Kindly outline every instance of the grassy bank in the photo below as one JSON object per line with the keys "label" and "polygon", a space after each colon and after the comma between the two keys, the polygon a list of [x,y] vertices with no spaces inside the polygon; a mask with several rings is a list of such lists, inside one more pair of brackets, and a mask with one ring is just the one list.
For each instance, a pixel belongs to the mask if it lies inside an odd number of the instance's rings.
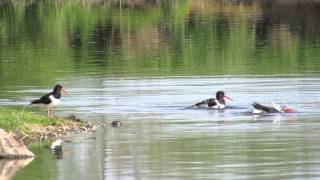
{"label": "grassy bank", "polygon": [[64,120],[65,119],[59,118],[53,118],[49,119],[48,117],[34,113],[21,110],[12,109],[10,108],[0,107],[0,128],[2,128],[6,130],[7,131],[12,131],[18,129],[28,132],[31,131],[30,126],[31,125],[47,126],[54,125],[62,125]]}
{"label": "grassy bank", "polygon": [[73,132],[79,132],[88,130],[92,129],[92,125],[82,120],[76,119],[74,116],[72,119],[56,117],[52,118],[48,118],[47,116],[41,115],[35,113],[22,110],[18,110],[5,107],[0,107],[0,127],[8,132],[13,132],[16,139],[27,144],[33,142],[51,138],[55,138],[59,137],[66,136]]}

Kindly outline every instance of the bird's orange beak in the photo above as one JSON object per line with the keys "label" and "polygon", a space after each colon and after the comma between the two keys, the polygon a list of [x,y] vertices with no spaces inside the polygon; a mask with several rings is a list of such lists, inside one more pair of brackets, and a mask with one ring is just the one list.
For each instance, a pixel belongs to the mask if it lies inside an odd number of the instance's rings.
{"label": "bird's orange beak", "polygon": [[229,100],[232,101],[233,101],[233,99],[227,96],[224,96],[224,98]]}
{"label": "bird's orange beak", "polygon": [[292,108],[288,107],[285,107],[284,110],[285,113],[291,113],[296,112],[296,110]]}
{"label": "bird's orange beak", "polygon": [[68,92],[63,88],[60,90],[66,95],[68,95]]}

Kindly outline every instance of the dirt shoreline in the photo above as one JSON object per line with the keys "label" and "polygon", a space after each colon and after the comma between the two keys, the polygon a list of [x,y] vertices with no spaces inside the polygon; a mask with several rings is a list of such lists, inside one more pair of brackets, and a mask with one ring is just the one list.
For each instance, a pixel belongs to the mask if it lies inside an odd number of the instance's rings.
{"label": "dirt shoreline", "polygon": [[27,133],[23,132],[18,129],[14,130],[12,133],[14,139],[23,144],[27,146],[33,143],[41,142],[43,141],[54,140],[58,138],[65,138],[73,134],[84,132],[93,131],[95,131],[96,127],[96,126],[91,123],[88,122],[88,121],[77,118],[75,115],[73,115],[61,119],[64,119],[64,123],[61,125],[51,125],[47,126],[31,124],[26,125],[31,129],[31,131]]}

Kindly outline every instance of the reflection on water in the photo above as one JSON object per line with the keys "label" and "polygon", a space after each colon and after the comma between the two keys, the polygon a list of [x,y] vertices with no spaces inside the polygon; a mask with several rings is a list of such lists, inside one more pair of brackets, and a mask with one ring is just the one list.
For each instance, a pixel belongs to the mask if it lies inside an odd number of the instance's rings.
{"label": "reflection on water", "polygon": [[18,171],[29,164],[33,159],[34,158],[27,158],[25,159],[0,159],[0,179],[3,180],[8,180],[15,176],[17,172]]}
{"label": "reflection on water", "polygon": [[89,1],[85,3],[79,3],[67,1],[54,2],[49,0],[39,3],[32,1],[28,3],[14,3],[9,0],[0,7],[0,61],[1,69],[0,83],[15,86],[28,86],[30,81],[35,85],[42,85],[55,84],[56,80],[66,76],[93,75],[128,76],[199,75],[254,74],[307,74],[319,72],[319,22],[315,19],[319,14],[320,2],[311,0],[303,1],[247,1],[227,2],[204,0],[200,3],[196,0],[182,1],[145,1],[123,2],[121,7],[117,2],[111,1]]}
{"label": "reflection on water", "polygon": [[[32,147],[38,157],[16,175],[15,180],[30,177],[37,179],[177,179],[292,179],[319,178],[319,172],[319,108],[319,44],[320,25],[318,20],[320,3],[312,0],[274,1],[247,0],[233,1],[194,0],[178,1],[129,0],[57,1],[46,0],[42,1],[31,0],[26,2],[6,0],[0,2],[0,104],[24,106],[33,99],[49,91],[53,84],[63,83],[72,93],[63,99],[63,106],[56,110],[62,116],[73,114],[104,124],[97,132],[74,137],[63,145],[63,158],[57,160],[51,152],[42,147]],[[184,109],[189,105],[214,95],[217,90],[223,90],[236,101],[228,103],[230,108],[223,112],[208,110]],[[274,115],[254,116],[249,113],[251,100],[266,104],[273,102],[286,104],[298,109],[297,113],[286,115]],[[110,123],[116,120],[123,122],[121,128],[111,128]],[[26,110],[46,113],[44,109],[25,106]]]}
{"label": "reflection on water", "polygon": [[[258,122],[253,124],[249,122],[218,124],[214,122],[206,122],[209,130],[200,132],[198,127],[185,129],[185,126],[192,126],[200,122],[195,122],[187,124],[178,123],[166,124],[162,124],[158,126],[148,124],[142,127],[146,129],[136,128],[126,128],[118,132],[109,131],[106,142],[106,158],[104,163],[105,169],[105,178],[110,179],[118,177],[132,179],[138,178],[145,179],[161,178],[182,179],[189,178],[193,179],[206,178],[220,179],[221,177],[229,179],[258,179],[262,178],[271,179],[287,179],[309,177],[318,177],[319,155],[316,151],[319,147],[316,142],[318,137],[315,130],[307,132],[301,133],[301,128],[305,130],[310,130],[311,128],[296,121],[294,122],[286,122],[276,125],[269,123]],[[319,128],[318,123],[314,125]]]}

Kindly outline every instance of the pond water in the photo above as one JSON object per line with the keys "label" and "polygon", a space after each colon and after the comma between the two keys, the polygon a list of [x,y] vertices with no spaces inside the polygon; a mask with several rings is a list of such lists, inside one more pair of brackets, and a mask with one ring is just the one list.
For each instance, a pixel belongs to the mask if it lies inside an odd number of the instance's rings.
{"label": "pond water", "polygon": [[[30,147],[38,155],[30,164],[17,172],[13,179],[117,179],[315,179],[320,177],[320,146],[318,142],[320,135],[320,93],[320,22],[320,3],[316,1],[213,1],[209,0],[169,1],[52,1],[29,1],[25,3],[9,0],[0,2],[0,104],[46,114],[45,108],[26,106],[31,100],[49,91],[58,83],[63,84],[70,94],[63,97],[62,105],[54,112],[59,116],[75,115],[103,125],[94,132],[74,135],[63,142],[63,154],[55,155],[44,145]],[[199,101],[212,96],[219,90],[223,90],[235,100],[227,102],[229,109],[222,111],[185,108]],[[282,103],[295,108],[298,112],[286,115],[276,114],[256,116],[249,113],[253,100],[270,106],[272,102]],[[119,119],[124,125],[119,128],[112,128],[109,123]]]}

